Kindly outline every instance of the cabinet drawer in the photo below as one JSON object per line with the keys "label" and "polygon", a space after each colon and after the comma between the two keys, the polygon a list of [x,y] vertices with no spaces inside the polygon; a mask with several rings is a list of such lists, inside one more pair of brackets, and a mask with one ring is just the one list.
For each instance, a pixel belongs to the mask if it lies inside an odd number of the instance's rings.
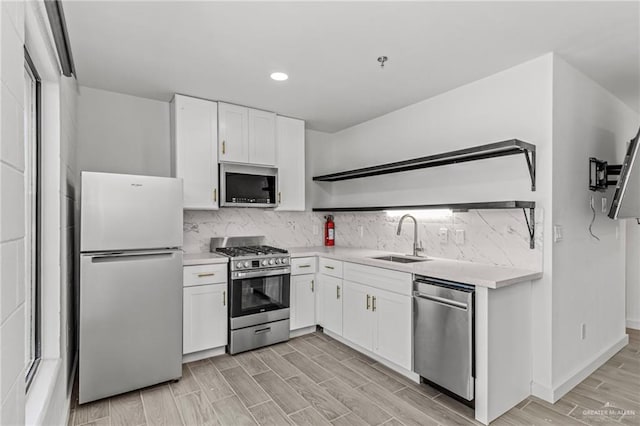
{"label": "cabinet drawer", "polygon": [[412,285],[412,277],[410,273],[395,271],[387,269],[345,262],[344,265],[344,279],[353,282],[367,285],[392,292],[407,295],[411,295]]}
{"label": "cabinet drawer", "polygon": [[319,258],[319,272],[323,274],[333,276],[338,278],[342,278],[343,274],[343,262],[331,259],[325,258]]}
{"label": "cabinet drawer", "polygon": [[291,259],[291,274],[293,275],[312,274],[316,273],[316,257],[306,257],[302,258],[295,258]]}
{"label": "cabinet drawer", "polygon": [[185,287],[208,284],[222,283],[226,283],[227,279],[227,264],[208,264],[206,265],[183,266],[183,286]]}

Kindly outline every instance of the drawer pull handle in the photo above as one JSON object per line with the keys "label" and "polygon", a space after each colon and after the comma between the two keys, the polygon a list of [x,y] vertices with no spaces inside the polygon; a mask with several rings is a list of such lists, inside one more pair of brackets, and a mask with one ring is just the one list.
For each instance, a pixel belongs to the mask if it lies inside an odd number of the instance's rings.
{"label": "drawer pull handle", "polygon": [[222,143],[222,154],[225,154],[226,152],[226,141],[223,140]]}
{"label": "drawer pull handle", "polygon": [[374,295],[372,298],[372,311],[375,312],[376,310],[376,298]]}
{"label": "drawer pull handle", "polygon": [[223,291],[222,299],[223,303],[223,306],[226,306],[226,291]]}
{"label": "drawer pull handle", "polygon": [[216,274],[214,273],[200,273],[196,275],[199,277],[199,278],[213,276]]}
{"label": "drawer pull handle", "polygon": [[366,297],[366,309],[369,310],[370,308],[370,300],[371,296],[367,294]]}
{"label": "drawer pull handle", "polygon": [[266,327],[268,328],[259,329],[254,331],[254,334],[259,334],[266,333],[270,331],[271,331],[271,327]]}
{"label": "drawer pull handle", "polygon": [[338,300],[340,297],[340,286],[336,286],[336,296]]}
{"label": "drawer pull handle", "polygon": [[335,269],[335,267],[327,265],[325,265],[325,268],[333,270]]}
{"label": "drawer pull handle", "polygon": [[216,202],[217,202],[217,188],[214,188],[213,193],[213,201]]}
{"label": "drawer pull handle", "polygon": [[309,264],[305,264],[307,265],[299,265],[299,268],[308,268],[312,266]]}
{"label": "drawer pull handle", "polygon": [[314,280],[311,280],[311,291],[314,292]]}

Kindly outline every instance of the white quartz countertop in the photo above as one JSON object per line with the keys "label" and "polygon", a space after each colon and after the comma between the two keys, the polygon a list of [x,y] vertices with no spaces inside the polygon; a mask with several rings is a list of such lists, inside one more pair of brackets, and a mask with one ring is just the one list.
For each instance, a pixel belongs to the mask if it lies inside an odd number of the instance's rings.
{"label": "white quartz countertop", "polygon": [[212,253],[195,253],[191,254],[183,254],[183,266],[197,265],[208,264],[224,264],[228,263],[228,257]]}
{"label": "white quartz countertop", "polygon": [[406,254],[367,249],[340,247],[298,247],[288,248],[292,258],[311,256],[317,256],[400,271],[420,275],[479,286],[495,289],[521,282],[534,280],[542,277],[542,272],[522,269],[432,257],[427,256],[428,260],[423,262],[407,263],[396,263],[383,260],[371,259],[375,257],[389,255],[406,255]]}

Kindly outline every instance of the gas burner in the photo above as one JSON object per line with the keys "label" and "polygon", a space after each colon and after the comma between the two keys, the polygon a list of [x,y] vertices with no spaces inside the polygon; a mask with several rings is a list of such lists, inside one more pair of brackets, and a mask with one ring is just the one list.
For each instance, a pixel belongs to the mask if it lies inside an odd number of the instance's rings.
{"label": "gas burner", "polygon": [[264,256],[278,254],[288,254],[287,250],[276,248],[271,246],[263,245],[256,246],[227,247],[219,247],[214,250],[220,253],[231,257],[250,256]]}

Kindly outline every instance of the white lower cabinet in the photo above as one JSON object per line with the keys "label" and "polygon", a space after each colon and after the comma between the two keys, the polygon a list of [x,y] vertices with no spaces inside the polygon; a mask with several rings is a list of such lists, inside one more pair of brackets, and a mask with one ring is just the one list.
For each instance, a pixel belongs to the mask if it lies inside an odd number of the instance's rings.
{"label": "white lower cabinet", "polygon": [[343,317],[343,337],[362,347],[371,350],[373,346],[373,328],[374,323],[372,318],[371,305],[372,299],[371,295],[372,291],[369,287],[346,281],[344,283],[344,295],[343,304],[344,308]]}
{"label": "white lower cabinet", "polygon": [[411,370],[412,348],[411,342],[412,318],[412,301],[411,297],[348,281],[344,281],[343,330],[343,337],[407,370]]}
{"label": "white lower cabinet", "polygon": [[342,336],[343,332],[343,305],[342,290],[343,284],[342,279],[326,275],[318,274],[318,281],[319,287],[318,320],[319,324],[326,330],[330,331],[338,335]]}
{"label": "white lower cabinet", "polygon": [[412,370],[412,297],[376,289],[372,292],[375,299],[372,306],[375,319],[373,337],[373,352],[408,370]]}
{"label": "white lower cabinet", "polygon": [[316,323],[316,309],[315,294],[316,286],[314,274],[299,275],[291,276],[290,295],[290,330],[294,330],[306,327],[314,326]]}
{"label": "white lower cabinet", "polygon": [[183,287],[183,355],[204,350],[225,346],[227,342],[227,283]]}

